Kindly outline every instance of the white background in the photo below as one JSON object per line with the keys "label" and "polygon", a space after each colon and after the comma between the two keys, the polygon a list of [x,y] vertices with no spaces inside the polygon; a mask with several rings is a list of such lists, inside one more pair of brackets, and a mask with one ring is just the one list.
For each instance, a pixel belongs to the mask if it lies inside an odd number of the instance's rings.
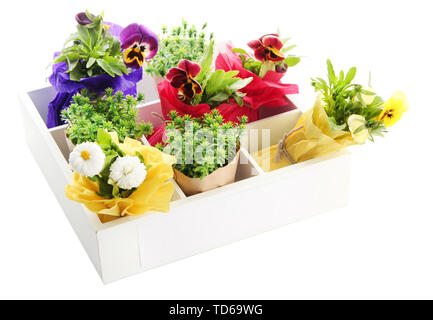
{"label": "white background", "polygon": [[[235,298],[332,298],[433,298],[433,258],[432,115],[433,27],[431,1],[303,1],[128,1],[1,1],[0,128],[1,132],[0,181],[0,298],[140,298],[144,299]],[[386,99],[398,88],[406,93],[411,107],[398,124],[391,128],[387,137],[353,149],[353,168],[350,206],[175,263],[105,286],[101,282],[25,144],[16,95],[19,90],[34,89],[46,85],[47,67],[54,51],[61,49],[64,41],[75,28],[74,14],[86,8],[95,13],[104,10],[106,19],[124,26],[132,22],[140,22],[158,32],[161,24],[178,24],[182,17],[197,24],[207,21],[219,40],[233,39],[238,45],[280,28],[283,35],[292,37],[298,48],[294,52],[304,57],[301,64],[289,71],[285,81],[300,84],[303,109],[311,106],[314,97],[309,78],[326,74],[325,58],[331,58],[336,68],[346,70],[353,65],[359,68],[358,82],[367,83],[368,71],[372,71],[374,90]],[[287,190],[287,209],[291,207],[290,190]]]}

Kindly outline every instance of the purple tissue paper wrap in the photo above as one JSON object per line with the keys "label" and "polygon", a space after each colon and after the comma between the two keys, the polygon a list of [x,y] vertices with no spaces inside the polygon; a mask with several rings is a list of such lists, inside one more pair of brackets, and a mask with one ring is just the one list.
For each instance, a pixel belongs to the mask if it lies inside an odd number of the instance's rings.
{"label": "purple tissue paper wrap", "polygon": [[[71,81],[68,73],[66,73],[67,65],[64,61],[53,65],[51,76],[48,79],[57,92],[55,98],[50,102],[48,106],[47,127],[50,128],[65,124],[61,118],[61,111],[69,107],[72,97],[82,89],[87,88],[90,92],[99,94],[103,93],[106,88],[111,88],[115,91],[123,91],[125,94],[136,95],[136,83],[142,79],[142,68],[134,70],[127,75],[112,77],[106,74],[81,79],[80,81]],[[105,23],[110,25],[110,31],[112,35],[118,37],[122,29],[120,26],[110,23]],[[57,56],[58,52],[54,55]]]}

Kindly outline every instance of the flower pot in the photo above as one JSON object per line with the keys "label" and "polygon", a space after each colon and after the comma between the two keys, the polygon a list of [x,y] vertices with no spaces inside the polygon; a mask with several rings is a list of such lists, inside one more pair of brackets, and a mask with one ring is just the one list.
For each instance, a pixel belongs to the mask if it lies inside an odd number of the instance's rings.
{"label": "flower pot", "polygon": [[191,178],[185,175],[179,170],[175,169],[175,179],[178,184],[187,197],[189,196],[207,191],[226,185],[230,184],[234,182],[239,161],[239,150],[233,160],[233,161],[224,167],[218,169],[213,172],[209,175],[202,179],[198,178]]}

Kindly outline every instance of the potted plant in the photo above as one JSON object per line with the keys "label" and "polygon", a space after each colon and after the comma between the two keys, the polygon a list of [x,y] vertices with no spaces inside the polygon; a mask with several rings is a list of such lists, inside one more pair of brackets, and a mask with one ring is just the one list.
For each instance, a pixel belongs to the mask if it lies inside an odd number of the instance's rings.
{"label": "potted plant", "polygon": [[176,67],[181,60],[184,59],[195,62],[200,61],[209,43],[214,37],[213,33],[206,34],[207,23],[204,24],[199,31],[194,25],[189,25],[186,20],[182,19],[182,25],[174,27],[170,30],[168,30],[167,26],[163,26],[161,34],[159,36],[159,50],[155,57],[150,61],[148,61],[145,71],[146,72],[153,76],[156,84],[160,83],[171,68]]}
{"label": "potted plant", "polygon": [[293,130],[285,134],[278,145],[271,146],[269,150],[263,150],[254,156],[261,167],[267,171],[276,169],[331,153],[352,145],[364,144],[368,138],[374,142],[374,136],[382,136],[387,128],[395,124],[408,109],[408,105],[405,96],[401,91],[396,92],[387,102],[370,90],[370,86],[363,86],[359,84],[353,83],[356,73],[356,68],[352,68],[345,74],[343,70],[336,74],[332,64],[329,59],[327,63],[328,73],[328,82],[321,78],[312,79],[312,85],[319,93],[314,106],[301,116]]}
{"label": "potted plant", "polygon": [[245,130],[245,123],[249,120],[244,116],[239,119],[239,124],[231,122],[225,122],[223,117],[217,109],[196,118],[189,115],[180,115],[175,111],[170,111],[169,116],[170,120],[166,120],[166,130],[168,138],[165,142],[156,144],[156,147],[165,152],[174,155],[178,161],[174,164],[175,180],[187,196],[192,195],[226,185],[234,182],[239,158],[240,140]]}
{"label": "potted plant", "polygon": [[104,129],[110,132],[116,132],[120,141],[123,142],[125,138],[140,139],[143,135],[147,136],[151,134],[153,130],[152,124],[149,122],[139,121],[136,105],[144,101],[144,95],[139,93],[136,97],[130,95],[126,95],[120,91],[115,92],[110,88],[106,88],[105,94],[93,99],[90,98],[86,89],[74,95],[70,107],[62,111],[63,118],[68,125],[65,131],[69,148],[72,152],[73,146],[86,142],[92,142],[96,141],[98,135],[99,129]]}
{"label": "potted plant", "polygon": [[280,81],[285,75],[289,67],[293,67],[300,62],[300,58],[294,55],[287,54],[297,45],[284,46],[289,39],[281,39],[278,34],[268,34],[248,43],[248,46],[255,52],[251,54],[240,48],[233,48],[228,43],[225,52],[220,52],[216,59],[215,67],[226,71],[235,70],[239,71],[238,76],[242,78],[252,77],[253,81],[247,86],[241,90],[247,96],[243,99],[253,109],[258,110],[258,119],[262,118],[259,111],[272,113],[272,109],[289,105],[286,94],[297,94],[299,91],[298,86],[294,84],[285,84]]}
{"label": "potted plant", "polygon": [[103,21],[102,15],[96,16],[87,12],[83,12],[76,15],[77,27],[77,32],[70,36],[61,52],[55,54],[52,74],[49,79],[57,92],[56,97],[49,103],[47,123],[48,129],[62,124],[61,111],[69,106],[72,96],[85,88],[94,96],[101,94],[107,88],[111,88],[115,91],[121,90],[127,94],[136,95],[136,83],[142,79],[142,71],[141,67],[145,60],[153,57],[158,49],[158,40],[156,35],[150,30],[143,26],[134,23],[123,29],[117,25]]}
{"label": "potted plant", "polygon": [[110,220],[110,217],[117,217],[141,215],[148,211],[168,212],[172,195],[174,191],[174,185],[170,180],[173,176],[172,164],[175,163],[175,158],[165,154],[153,147],[143,145],[138,141],[126,137],[123,143],[120,142],[116,133],[109,133],[102,129],[98,129],[96,142],[85,142],[77,145],[69,156],[69,162],[74,174],[71,183],[65,187],[65,193],[68,199],[81,203],[86,206],[89,210],[98,214],[103,222]]}

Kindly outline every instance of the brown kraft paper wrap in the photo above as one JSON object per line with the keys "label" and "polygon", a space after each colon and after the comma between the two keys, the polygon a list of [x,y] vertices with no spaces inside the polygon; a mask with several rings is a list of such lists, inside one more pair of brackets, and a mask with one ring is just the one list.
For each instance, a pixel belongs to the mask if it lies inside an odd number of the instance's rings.
{"label": "brown kraft paper wrap", "polygon": [[216,170],[209,175],[202,179],[198,178],[191,178],[185,175],[177,169],[174,169],[174,176],[177,183],[178,183],[185,195],[189,196],[214,189],[222,186],[230,184],[234,182],[239,160],[239,150],[232,162],[227,165]]}

